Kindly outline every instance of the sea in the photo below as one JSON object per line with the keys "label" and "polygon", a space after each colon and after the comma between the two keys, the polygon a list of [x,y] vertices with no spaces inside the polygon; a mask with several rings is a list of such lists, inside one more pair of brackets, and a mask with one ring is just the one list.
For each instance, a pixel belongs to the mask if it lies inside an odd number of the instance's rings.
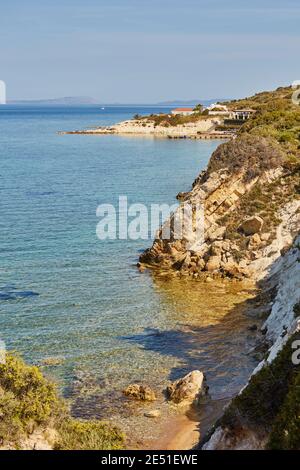
{"label": "sea", "polygon": [[130,383],[147,383],[155,389],[159,398],[156,405],[161,411],[164,423],[172,412],[165,403],[163,391],[168,383],[195,369],[204,370],[209,386],[210,406],[233,396],[246,381],[255,363],[248,351],[252,340],[247,328],[252,320],[245,315],[249,289],[238,284],[214,283],[204,284],[196,280],[183,280],[146,271],[141,273],[136,266],[140,253],[151,245],[152,239],[100,239],[95,235],[98,222],[97,207],[102,204],[118,205],[119,196],[126,196],[129,204],[175,204],[177,192],[190,190],[193,181],[206,166],[212,153],[221,142],[216,140],[177,140],[139,136],[97,135],[61,135],[57,132],[108,125],[140,115],[170,111],[170,108],[147,106],[52,106],[0,105],[0,338],[8,350],[15,351],[31,364],[39,365],[45,374],[57,382],[59,390],[69,401],[74,417],[109,419],[122,425],[131,440],[143,447],[160,438],[163,429],[144,415],[145,407],[123,397],[122,390]]}

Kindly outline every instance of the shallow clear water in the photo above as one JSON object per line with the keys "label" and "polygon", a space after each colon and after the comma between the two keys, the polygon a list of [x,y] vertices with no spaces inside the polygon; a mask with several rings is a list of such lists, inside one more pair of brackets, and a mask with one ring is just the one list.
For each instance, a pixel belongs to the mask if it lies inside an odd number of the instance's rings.
{"label": "shallow clear water", "polygon": [[[154,203],[174,203],[176,194],[189,189],[193,180],[206,165],[211,153],[220,142],[215,141],[171,140],[114,136],[56,135],[58,130],[71,130],[116,122],[131,117],[135,114],[162,111],[154,108],[113,108],[83,107],[73,108],[59,107],[37,108],[8,106],[0,108],[0,250],[0,332],[8,348],[20,351],[27,360],[37,364],[47,357],[63,358],[61,365],[46,368],[61,383],[66,395],[74,398],[74,414],[104,416],[121,395],[122,388],[129,383],[143,380],[158,387],[196,367],[206,371],[211,381],[211,393],[214,398],[229,396],[240,387],[254,365],[247,356],[240,357],[247,339],[243,332],[247,321],[240,308],[235,308],[232,316],[227,315],[237,302],[243,304],[244,296],[238,297],[240,288],[202,285],[196,282],[185,285],[177,280],[156,278],[138,272],[135,266],[139,253],[150,245],[151,241],[98,240],[96,236],[96,207],[102,203],[116,203],[119,195],[128,195],[129,202]],[[116,405],[114,413],[122,413]]]}

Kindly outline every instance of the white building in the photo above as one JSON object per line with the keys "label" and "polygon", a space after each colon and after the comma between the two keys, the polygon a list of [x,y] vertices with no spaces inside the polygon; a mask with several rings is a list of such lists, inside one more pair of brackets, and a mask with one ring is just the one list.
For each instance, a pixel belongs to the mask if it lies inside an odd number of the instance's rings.
{"label": "white building", "polygon": [[176,108],[171,111],[172,115],[180,115],[185,116],[192,115],[194,112],[193,108]]}
{"label": "white building", "polygon": [[246,109],[228,110],[227,106],[215,103],[206,108],[208,111],[208,115],[222,116],[229,119],[234,120],[246,120],[257,111],[250,109]]}
{"label": "white building", "polygon": [[217,103],[214,103],[212,104],[206,108],[208,110],[208,114],[211,115],[217,115],[227,117],[229,118],[230,116],[230,112],[227,107],[226,105],[222,105]]}
{"label": "white building", "polygon": [[239,110],[233,110],[230,117],[231,119],[240,120],[246,120],[250,118],[256,111],[251,109],[241,109]]}
{"label": "white building", "polygon": [[207,107],[205,108],[210,111],[211,111],[215,109],[222,111],[227,111],[228,113],[228,109],[226,105],[222,105],[217,103],[213,103]]}

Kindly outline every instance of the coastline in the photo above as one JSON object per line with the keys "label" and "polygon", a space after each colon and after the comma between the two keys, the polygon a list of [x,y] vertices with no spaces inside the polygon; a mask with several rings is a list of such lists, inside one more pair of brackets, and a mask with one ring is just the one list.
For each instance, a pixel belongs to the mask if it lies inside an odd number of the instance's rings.
{"label": "coastline", "polygon": [[[254,367],[244,385],[237,393],[212,427],[201,448],[208,450],[296,449],[300,445],[294,431],[299,428],[299,387],[300,379],[297,359],[293,359],[293,349],[300,336],[300,262],[300,237],[299,148],[297,138],[289,141],[294,143],[286,146],[281,129],[276,127],[278,116],[283,116],[283,121],[291,135],[297,137],[299,110],[290,100],[291,89],[280,88],[273,92],[257,95],[247,100],[252,103],[260,102],[261,110],[244,125],[236,139],[219,146],[212,156],[207,169],[196,178],[190,192],[178,194],[180,205],[158,232],[152,246],[139,257],[139,269],[150,268],[156,271],[169,272],[181,279],[200,279],[212,283],[225,278],[248,279],[256,283],[258,290],[252,309],[252,318],[255,323],[249,330],[257,332],[257,343],[251,352],[258,359],[258,365]],[[180,220],[185,203],[192,205],[199,203],[204,207],[204,234],[197,238],[195,227],[186,227],[183,239],[178,240],[174,229],[176,220]],[[274,102],[274,94],[277,99],[276,104],[270,113],[267,104]],[[163,232],[167,227],[169,236],[164,238]],[[275,397],[270,404],[270,396]],[[225,334],[222,340],[227,341]]]}
{"label": "coastline", "polygon": [[149,118],[149,120],[145,119],[133,119],[120,122],[111,126],[105,126],[80,130],[66,131],[59,131],[58,134],[63,135],[73,134],[84,135],[99,135],[142,136],[148,136],[173,139],[229,139],[235,137],[235,132],[227,130],[225,131],[216,130],[216,127],[222,123],[222,119],[217,117],[212,118],[200,119],[194,122],[190,122],[174,125],[169,125],[157,124]]}
{"label": "coastline", "polygon": [[[138,265],[141,271],[148,268],[175,276],[212,282],[226,278],[243,279],[247,278],[257,283],[259,290],[253,316],[254,322],[253,331],[257,331],[257,343],[252,352],[257,358],[260,365],[253,368],[246,381],[243,389],[251,388],[251,378],[274,361],[287,341],[297,332],[298,324],[293,315],[293,310],[296,306],[299,286],[294,286],[295,294],[290,296],[287,314],[283,311],[280,326],[276,326],[278,302],[283,310],[286,305],[273,293],[281,288],[291,291],[287,280],[279,277],[279,267],[283,265],[288,277],[291,267],[286,265],[286,255],[293,260],[299,249],[296,238],[300,224],[298,192],[297,139],[291,147],[285,147],[285,140],[280,131],[274,130],[267,106],[268,100],[272,103],[276,94],[278,110],[270,114],[275,123],[283,108],[292,130],[296,137],[298,116],[290,101],[290,89],[280,88],[274,92],[254,96],[246,100],[256,109],[262,107],[241,129],[238,134],[232,133],[234,140],[220,146],[212,156],[207,170],[201,173],[196,179],[190,192],[181,194],[180,201],[193,204],[200,201],[205,204],[205,231],[203,240],[196,240],[193,229],[185,233],[184,240],[179,241],[172,237],[172,226],[174,215],[163,225],[170,225],[170,240],[161,239],[162,227],[152,246],[141,255]],[[165,136],[169,138],[196,138],[214,135],[214,129],[202,128],[195,133],[195,123],[183,126],[162,126],[134,120],[121,123],[112,128],[82,131],[78,133]],[[237,439],[235,433],[228,432],[226,419],[219,417],[216,421],[218,427],[204,448],[260,448],[267,445],[267,437],[261,440],[242,423],[244,430]],[[193,423],[181,418],[174,423],[172,434],[162,444],[168,448],[193,445],[195,434]],[[232,402],[234,407],[239,395],[238,391]],[[236,417],[235,424],[239,430],[239,421]],[[256,325],[264,319],[264,326]],[[206,119],[200,123],[207,125]],[[188,240],[190,248],[186,248]],[[282,199],[282,189],[285,195]]]}
{"label": "coastline", "polygon": [[212,425],[222,416],[223,408],[230,402],[230,398],[218,400],[206,405],[205,409],[192,409],[183,414],[173,417],[165,422],[163,427],[163,431],[160,439],[156,440],[148,446],[145,446],[145,450],[184,450],[199,449],[200,444],[212,427]]}
{"label": "coastline", "polygon": [[[230,368],[240,370],[241,360],[246,356],[255,358],[256,365],[247,369],[234,394],[230,393],[231,383],[222,383],[229,395],[224,400],[225,404],[231,403],[224,414],[222,405],[216,416],[211,412],[204,423],[200,412],[206,412],[216,400],[206,403],[194,417],[188,413],[161,419],[162,436],[148,445],[146,434],[156,427],[157,421],[147,418],[141,405],[137,413],[141,416],[146,448],[156,447],[177,448],[194,446],[196,441],[205,439],[204,433],[208,429],[208,439],[203,449],[220,449],[261,448],[267,445],[268,435],[249,428],[247,420],[247,412],[253,405],[251,393],[260,396],[256,381],[262,380],[260,385],[276,395],[277,391],[261,379],[269,370],[281,376],[276,362],[283,352],[290,355],[290,341],[299,336],[300,245],[299,234],[300,219],[299,182],[299,164],[289,157],[283,158],[283,151],[274,140],[247,134],[238,136],[236,140],[222,145],[214,152],[207,169],[196,178],[190,192],[181,193],[180,201],[205,201],[207,222],[204,243],[197,243],[190,249],[181,241],[155,239],[153,246],[141,255],[139,268],[152,268],[157,275],[155,282],[161,295],[172,299],[172,318],[185,324],[182,328],[167,325],[166,331],[153,331],[148,335],[139,335],[132,340],[147,349],[158,351],[166,355],[171,352],[178,361],[168,370],[168,377],[173,380],[196,367],[206,372],[208,364],[196,354],[202,350],[211,331],[217,332],[217,341],[211,341],[215,350],[220,344],[225,348],[231,347]],[[212,305],[205,299],[197,297],[192,303],[197,307],[187,314],[181,308],[181,297],[188,297],[187,282],[198,295],[203,291],[210,294],[217,289],[218,282],[224,287],[226,280],[232,285],[237,284],[241,292],[243,279],[257,282],[258,291],[251,305],[246,297],[240,301],[244,306],[243,315],[249,314],[249,324],[243,324],[238,332],[230,324],[223,328],[226,319],[235,322],[234,313],[236,306],[229,306],[221,287],[217,293],[219,302],[223,301],[228,308],[227,313],[220,317],[220,304]],[[226,368],[222,355],[216,356],[210,370],[209,383],[219,377],[223,380]],[[251,348],[241,341],[242,335],[248,335],[255,343]],[[174,289],[169,292],[166,286],[166,276],[173,277]],[[150,345],[149,338],[153,333],[161,338],[156,344]],[[105,403],[98,400],[104,413],[110,416],[105,407]],[[158,386],[162,393],[166,386],[161,382]],[[119,406],[111,400],[111,408]],[[197,323],[201,313],[203,323]],[[184,362],[184,367],[180,367],[180,361]],[[90,409],[94,406],[91,399]],[[235,363],[233,354],[237,355]]]}

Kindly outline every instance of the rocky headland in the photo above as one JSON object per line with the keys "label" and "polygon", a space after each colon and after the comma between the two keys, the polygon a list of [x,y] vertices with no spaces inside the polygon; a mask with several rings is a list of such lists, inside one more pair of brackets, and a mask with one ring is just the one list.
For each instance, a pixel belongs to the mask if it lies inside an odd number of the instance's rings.
{"label": "rocky headland", "polygon": [[[191,192],[178,195],[181,202],[177,210],[159,231],[152,247],[140,256],[140,263],[145,266],[169,271],[181,276],[191,276],[195,278],[231,277],[240,279],[244,277],[259,279],[264,277],[269,267],[291,244],[299,229],[300,219],[300,200],[297,196],[299,177],[298,171],[283,162],[283,154],[279,146],[268,139],[250,135],[241,135],[234,141],[221,145],[213,154],[207,170],[200,174],[193,184]],[[176,217],[186,203],[195,206],[200,203],[204,209],[204,238],[199,240],[195,236],[195,227],[187,225],[183,239],[177,239],[173,224]],[[166,231],[166,225],[169,225],[170,238],[166,239],[162,236]]]}
{"label": "rocky headland", "polygon": [[67,131],[60,132],[60,134],[77,134],[100,135],[110,135],[112,134],[128,136],[148,136],[164,138],[179,138],[202,139],[215,139],[230,138],[233,134],[229,131],[217,130],[217,126],[223,122],[223,119],[217,116],[211,117],[206,116],[178,117],[175,119],[169,115],[151,115],[149,116],[141,116],[109,126],[105,126],[81,130]]}

